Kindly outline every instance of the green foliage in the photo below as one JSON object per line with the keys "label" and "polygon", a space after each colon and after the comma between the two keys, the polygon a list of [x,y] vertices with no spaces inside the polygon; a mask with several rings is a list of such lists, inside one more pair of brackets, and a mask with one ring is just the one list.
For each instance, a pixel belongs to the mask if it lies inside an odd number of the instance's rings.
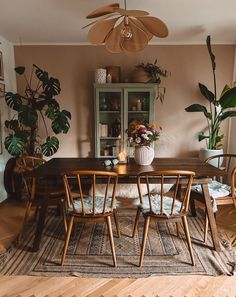
{"label": "green foliage", "polygon": [[[5,139],[5,147],[10,154],[14,156],[18,156],[25,152],[31,155],[35,154],[35,146],[40,145],[43,155],[47,156],[51,156],[56,153],[59,148],[59,140],[54,136],[49,136],[45,118],[49,118],[52,122],[51,127],[54,134],[69,132],[71,115],[68,111],[64,110],[60,111],[60,105],[54,97],[60,94],[61,90],[60,83],[58,79],[49,76],[48,72],[41,69],[37,66],[33,64],[32,73],[38,81],[33,86],[32,79],[28,80],[25,74],[25,67],[21,66],[15,68],[16,73],[24,77],[26,84],[24,95],[17,93],[7,92],[5,95],[6,104],[12,109],[17,112],[18,119],[14,118],[5,122],[5,126],[9,130],[9,134]],[[47,136],[45,141],[42,145],[43,139],[40,138],[38,123],[39,118],[42,118]]]}
{"label": "green foliage", "polygon": [[[147,82],[148,83],[155,83],[158,85],[162,84],[161,83],[161,77],[167,77],[171,73],[166,70],[163,69],[157,65],[157,59],[153,62],[155,63],[149,63],[149,62],[145,64],[143,63],[141,63],[135,66],[136,68],[141,69],[142,69],[149,74],[150,78]],[[164,101],[165,89],[163,86],[162,90],[158,89],[157,99],[160,99],[162,103]]]}
{"label": "green foliage", "polygon": [[207,40],[206,40],[208,52],[211,60],[212,69],[213,73],[214,87],[214,93],[209,90],[205,85],[199,83],[199,87],[201,94],[207,99],[209,106],[208,110],[204,105],[197,104],[193,104],[184,109],[188,112],[202,112],[206,118],[208,131],[207,135],[202,131],[198,133],[198,141],[206,140],[208,149],[216,149],[221,146],[221,142],[224,136],[223,134],[220,134],[220,128],[222,121],[228,118],[236,116],[236,111],[228,110],[228,109],[236,107],[236,82],[233,83],[232,87],[225,85],[222,91],[219,99],[217,99],[215,70],[216,68],[215,57],[212,51],[211,46],[211,41],[210,36],[207,36]]}

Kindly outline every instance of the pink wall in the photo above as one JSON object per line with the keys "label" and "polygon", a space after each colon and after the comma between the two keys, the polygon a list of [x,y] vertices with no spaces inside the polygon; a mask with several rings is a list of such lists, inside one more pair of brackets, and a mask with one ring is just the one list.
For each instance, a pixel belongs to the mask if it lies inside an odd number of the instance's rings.
{"label": "pink wall", "polygon": [[[112,65],[117,65],[121,66],[123,80],[129,79],[134,66],[141,62],[154,62],[156,57],[160,66],[172,72],[171,76],[163,80],[162,84],[167,90],[164,104],[156,102],[155,111],[157,124],[164,127],[163,133],[156,149],[156,153],[160,156],[195,156],[200,148],[204,146],[203,142],[199,143],[196,137],[197,132],[205,126],[205,120],[200,113],[187,113],[183,109],[193,103],[207,103],[198,91],[198,82],[202,82],[212,89],[213,82],[210,64],[206,46],[202,45],[176,45],[162,46],[150,45],[142,53],[134,53],[112,54],[107,52],[103,46],[96,47],[92,46],[15,46],[16,65],[24,64],[28,67],[33,63],[48,71],[50,75],[60,79],[62,90],[59,100],[62,107],[72,112],[71,131],[66,135],[59,136],[61,140],[60,151],[54,156],[86,156],[94,154],[94,139],[93,86],[94,72],[96,68]],[[217,66],[217,80],[219,92],[223,88],[224,83],[232,83],[235,46],[231,45],[216,45],[212,47],[216,56]],[[223,132],[227,134],[227,123],[223,128]],[[18,88],[22,87],[21,82],[18,78]]]}

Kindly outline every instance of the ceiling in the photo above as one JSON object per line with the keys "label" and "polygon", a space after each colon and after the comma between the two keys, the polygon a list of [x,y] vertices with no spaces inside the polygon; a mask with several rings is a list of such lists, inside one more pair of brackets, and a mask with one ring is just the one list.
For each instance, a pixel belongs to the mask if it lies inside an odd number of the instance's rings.
{"label": "ceiling", "polygon": [[[120,7],[124,7],[124,0],[19,0],[0,0],[0,35],[12,42],[16,44],[20,43],[25,44],[83,44],[87,42],[86,38],[88,29],[80,29],[90,21],[86,19],[86,15],[97,8],[112,3],[120,3]],[[207,35],[212,35],[212,43],[232,44],[236,44],[236,0],[170,0],[127,0],[127,9],[139,9],[148,11],[150,15],[160,18],[167,24],[169,31],[169,36],[163,39],[155,38],[151,39],[153,43],[168,44],[204,44]]]}

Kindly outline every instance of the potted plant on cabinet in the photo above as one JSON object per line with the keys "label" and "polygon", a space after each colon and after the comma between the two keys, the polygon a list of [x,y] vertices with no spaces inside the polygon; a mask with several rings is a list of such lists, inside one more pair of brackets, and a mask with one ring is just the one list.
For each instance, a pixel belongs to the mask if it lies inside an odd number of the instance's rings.
{"label": "potted plant on cabinet", "polygon": [[215,155],[223,153],[222,145],[221,142],[224,136],[220,131],[221,123],[228,118],[236,116],[236,111],[230,109],[236,107],[236,82],[234,82],[232,86],[225,85],[225,86],[219,98],[217,100],[217,91],[215,70],[216,70],[215,56],[212,52],[211,45],[211,40],[210,36],[207,36],[206,42],[209,55],[210,56],[213,75],[214,91],[212,92],[203,84],[199,83],[199,87],[201,94],[206,98],[208,105],[208,109],[206,106],[199,104],[193,104],[184,109],[188,112],[201,112],[205,117],[207,125],[207,132],[206,134],[202,131],[198,133],[198,140],[200,141],[205,140],[207,148],[200,150],[200,159],[205,160],[212,155]]}
{"label": "potted plant on cabinet", "polygon": [[171,73],[166,70],[162,69],[161,67],[157,65],[157,59],[152,63],[147,62],[146,64],[144,63],[140,63],[134,67],[137,67],[133,73],[132,81],[134,82],[141,83],[153,83],[157,84],[158,87],[157,92],[157,99],[160,99],[162,103],[164,100],[165,91],[165,87],[160,87],[162,77],[167,77]]}
{"label": "potted plant on cabinet", "polygon": [[[17,113],[17,118],[15,114],[12,119],[5,122],[5,126],[10,131],[4,142],[6,150],[13,156],[18,156],[24,153],[31,155],[35,155],[36,147],[40,149],[42,155],[49,157],[56,153],[59,147],[59,139],[54,135],[50,136],[47,125],[48,121],[51,121],[51,129],[54,134],[67,133],[70,127],[69,120],[72,118],[70,112],[66,110],[60,110],[60,106],[55,97],[60,94],[61,90],[59,80],[49,76],[47,72],[41,69],[37,66],[33,65],[29,80],[25,74],[25,67],[21,66],[15,68],[16,73],[23,76],[26,82],[26,86],[23,94],[8,92],[5,95],[5,100],[8,106]],[[46,139],[41,138],[39,134],[39,119],[41,118],[46,132]]]}

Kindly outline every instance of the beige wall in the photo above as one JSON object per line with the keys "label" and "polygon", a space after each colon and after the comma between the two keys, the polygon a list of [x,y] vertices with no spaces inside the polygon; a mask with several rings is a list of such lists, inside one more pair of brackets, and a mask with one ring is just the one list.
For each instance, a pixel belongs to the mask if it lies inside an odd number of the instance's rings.
{"label": "beige wall", "polygon": [[[172,73],[170,77],[163,80],[162,86],[166,86],[167,90],[164,105],[157,101],[155,109],[157,123],[165,128],[158,144],[156,153],[160,156],[195,156],[197,152],[205,144],[197,141],[196,135],[205,125],[205,120],[200,113],[187,113],[183,109],[193,103],[207,103],[198,90],[198,82],[202,82],[212,89],[212,74],[206,46],[196,45],[162,46],[150,45],[142,53],[134,53],[112,54],[107,52],[103,46],[96,47],[92,46],[15,46],[15,53],[16,64],[29,66],[33,63],[46,70],[53,76],[59,79],[62,87],[62,91],[59,101],[62,107],[70,110],[72,114],[71,129],[69,133],[60,137],[62,141],[59,152],[54,156],[86,156],[94,154],[94,150],[93,75],[96,68],[112,65],[120,65],[122,70],[122,80],[128,80],[135,64],[142,62],[153,62],[157,57],[159,65]],[[223,88],[224,83],[232,83],[235,45],[217,45],[212,47],[217,59],[217,79],[219,91]],[[18,79],[18,88],[22,84]],[[225,124],[223,132],[227,133]]]}

